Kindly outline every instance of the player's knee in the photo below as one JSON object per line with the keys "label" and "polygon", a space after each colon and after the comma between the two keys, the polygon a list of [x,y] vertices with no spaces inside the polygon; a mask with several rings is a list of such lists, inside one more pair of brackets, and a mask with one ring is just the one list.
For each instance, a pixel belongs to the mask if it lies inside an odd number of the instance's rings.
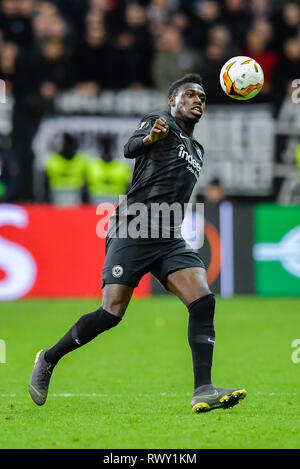
{"label": "player's knee", "polygon": [[122,318],[126,310],[132,295],[134,289],[131,287],[115,284],[109,284],[104,287],[103,291],[102,306],[105,310],[118,317]]}
{"label": "player's knee", "polygon": [[127,306],[127,301],[126,303],[117,299],[112,298],[108,300],[103,300],[103,302],[102,306],[105,310],[110,312],[112,314],[120,318],[122,318],[125,313]]}

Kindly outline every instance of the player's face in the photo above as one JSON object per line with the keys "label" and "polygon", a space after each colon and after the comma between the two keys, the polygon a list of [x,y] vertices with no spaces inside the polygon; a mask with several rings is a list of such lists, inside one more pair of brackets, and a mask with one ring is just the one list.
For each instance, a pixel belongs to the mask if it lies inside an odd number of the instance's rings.
{"label": "player's face", "polygon": [[170,104],[172,111],[173,116],[179,119],[186,120],[190,120],[196,122],[201,118],[205,108],[206,100],[206,96],[203,89],[199,84],[193,83],[188,83],[180,87],[176,95],[170,98]]}

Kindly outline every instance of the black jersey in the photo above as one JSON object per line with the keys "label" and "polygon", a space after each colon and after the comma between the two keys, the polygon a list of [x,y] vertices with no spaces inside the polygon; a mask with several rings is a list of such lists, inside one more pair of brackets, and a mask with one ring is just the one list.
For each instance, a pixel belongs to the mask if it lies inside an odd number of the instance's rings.
{"label": "black jersey", "polygon": [[[188,202],[195,184],[199,176],[202,167],[204,150],[201,144],[184,132],[170,113],[166,111],[159,112],[161,113],[154,112],[143,117],[138,127],[124,147],[124,154],[125,158],[136,158],[133,176],[132,183],[127,195],[128,199],[128,203],[137,202],[142,202],[146,204],[153,202],[166,202],[170,204],[177,202],[183,204]],[[144,146],[142,142],[145,136],[149,134],[151,129],[155,122],[159,117],[164,117],[170,129],[167,136],[163,139],[149,146]]]}
{"label": "black jersey", "polygon": [[[144,116],[141,120],[137,128],[124,147],[124,158],[136,158],[132,181],[131,185],[127,194],[127,207],[137,203],[142,203],[150,210],[151,206],[166,203],[170,206],[176,204],[180,206],[183,213],[202,168],[204,151],[202,145],[183,131],[172,115],[167,111],[153,112]],[[142,141],[150,132],[156,120],[161,117],[165,119],[169,127],[169,133],[165,138],[151,145],[144,146]],[[123,211],[120,205],[117,213]]]}

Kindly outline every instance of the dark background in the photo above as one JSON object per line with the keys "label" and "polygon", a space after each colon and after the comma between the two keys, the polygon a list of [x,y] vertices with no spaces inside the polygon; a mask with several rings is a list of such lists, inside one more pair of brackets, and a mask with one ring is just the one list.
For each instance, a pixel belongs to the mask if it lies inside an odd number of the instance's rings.
{"label": "dark background", "polygon": [[[126,90],[148,90],[166,93],[171,82],[186,73],[192,71],[202,74],[208,104],[241,105],[225,95],[219,86],[219,72],[226,59],[236,55],[249,55],[259,62],[264,70],[265,82],[263,90],[250,104],[254,106],[260,104],[271,105],[273,117],[277,118],[284,103],[290,96],[291,82],[300,76],[300,1],[242,0],[143,0],[137,1],[115,0],[1,0],[0,5],[0,78],[5,79],[7,96],[12,104],[11,127],[8,131],[0,133],[1,177],[0,200],[4,202],[35,202],[33,186],[33,159],[32,140],[42,119],[55,113],[55,101],[60,94],[71,90],[81,97],[96,97],[109,89],[116,93]],[[276,138],[275,160],[280,162],[286,136]],[[268,200],[277,200],[281,178],[274,176],[274,189]]]}

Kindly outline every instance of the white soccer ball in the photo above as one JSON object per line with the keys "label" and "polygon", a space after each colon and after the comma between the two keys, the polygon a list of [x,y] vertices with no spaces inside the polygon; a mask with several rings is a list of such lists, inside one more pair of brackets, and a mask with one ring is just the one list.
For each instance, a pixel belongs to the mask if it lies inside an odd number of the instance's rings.
{"label": "white soccer ball", "polygon": [[260,65],[252,58],[244,56],[236,56],[227,61],[222,68],[220,74],[220,83],[223,90],[229,97],[238,100],[249,100],[256,96],[262,88],[264,83],[264,74]]}

